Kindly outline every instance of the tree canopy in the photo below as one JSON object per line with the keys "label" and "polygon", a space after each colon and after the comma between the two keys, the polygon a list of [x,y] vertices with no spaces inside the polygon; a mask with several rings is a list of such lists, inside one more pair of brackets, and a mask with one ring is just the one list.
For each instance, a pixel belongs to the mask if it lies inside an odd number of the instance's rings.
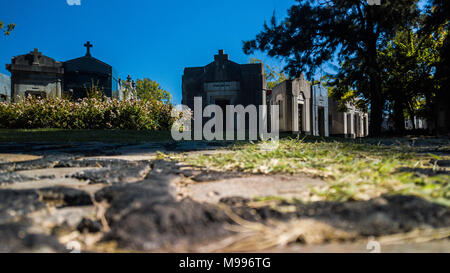
{"label": "tree canopy", "polygon": [[[278,67],[267,65],[266,63],[265,75],[266,73],[266,85],[267,89],[272,89],[278,84],[288,79],[288,75],[285,74],[281,68],[276,68]],[[261,63],[263,62],[259,59],[255,58],[250,58],[250,63]]]}
{"label": "tree canopy", "polygon": [[334,62],[339,63],[335,84],[341,89],[353,89],[368,100],[370,104],[370,135],[375,136],[380,136],[383,110],[385,102],[382,92],[382,69],[379,62],[378,54],[379,50],[384,49],[400,28],[414,24],[419,17],[419,11],[417,5],[418,0],[390,0],[382,1],[381,5],[369,5],[366,0],[341,0],[315,1],[297,0],[297,4],[288,9],[288,17],[278,23],[274,15],[269,25],[265,23],[262,31],[252,40],[244,42],[244,53],[251,54],[256,50],[266,52],[269,56],[281,58],[287,63],[286,69],[292,77],[304,71],[309,79],[319,67],[327,63]]}
{"label": "tree canopy", "polygon": [[12,23],[8,24],[5,27],[5,24],[0,19],[0,31],[4,31],[3,32],[5,36],[11,35],[10,34],[14,29],[16,25]]}
{"label": "tree canopy", "polygon": [[159,83],[148,78],[143,78],[145,79],[138,79],[136,82],[136,91],[138,98],[145,101],[149,101],[153,100],[160,101],[166,103],[170,103],[171,99],[172,99],[171,95],[169,92],[162,89]]}

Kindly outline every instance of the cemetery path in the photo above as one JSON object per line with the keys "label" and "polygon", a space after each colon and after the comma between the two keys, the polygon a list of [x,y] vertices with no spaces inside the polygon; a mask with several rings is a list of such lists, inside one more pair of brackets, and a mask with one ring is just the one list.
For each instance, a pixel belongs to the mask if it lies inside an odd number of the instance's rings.
{"label": "cemetery path", "polygon": [[[201,142],[159,143],[136,144],[74,143],[67,144],[35,143],[0,143],[0,252],[59,252],[82,251],[106,252],[125,251],[220,251],[315,252],[362,252],[377,251],[377,243],[383,252],[450,252],[450,208],[413,196],[397,195],[380,197],[364,201],[331,202],[314,200],[312,190],[328,185],[322,178],[304,174],[255,174],[232,171],[220,171],[166,159],[162,154],[214,155],[233,152],[227,148],[228,143]],[[313,202],[304,203],[299,200],[308,200]]]}

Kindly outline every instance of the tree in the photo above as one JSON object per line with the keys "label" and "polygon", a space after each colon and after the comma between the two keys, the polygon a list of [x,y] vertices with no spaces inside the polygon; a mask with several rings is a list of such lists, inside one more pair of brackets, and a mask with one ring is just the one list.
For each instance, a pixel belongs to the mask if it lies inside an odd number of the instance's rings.
{"label": "tree", "polygon": [[3,22],[1,20],[0,23],[0,31],[4,31],[3,32],[5,36],[11,35],[10,34],[14,29],[16,25],[11,23],[5,26]]}
{"label": "tree", "polygon": [[382,115],[385,104],[385,99],[382,94],[382,74],[380,64],[378,60],[378,50],[385,48],[390,39],[394,36],[399,27],[409,25],[417,19],[419,15],[417,0],[384,0],[381,5],[369,5],[366,0],[340,0],[318,1],[297,0],[298,3],[289,9],[287,18],[278,24],[274,15],[269,26],[266,22],[263,31],[257,35],[254,40],[244,42],[243,50],[247,54],[251,54],[256,50],[266,52],[269,56],[283,58],[287,63],[286,68],[291,76],[298,75],[300,71],[305,71],[309,79],[313,73],[324,64],[336,61],[340,64],[335,83],[339,90],[345,91],[352,89],[369,100],[370,104],[370,136],[379,136],[381,132]]}
{"label": "tree", "polygon": [[145,79],[138,79],[136,83],[136,92],[139,99],[149,101],[153,100],[160,101],[164,103],[169,103],[171,100],[171,94],[167,91],[166,91],[161,88],[159,83],[148,78],[143,78]]}
{"label": "tree", "polygon": [[[278,84],[288,79],[288,77],[280,68],[276,68],[275,66],[266,65],[266,69],[265,73],[266,77],[266,85],[267,89],[272,89]],[[261,63],[263,62],[259,59],[255,58],[250,58],[250,63]]]}
{"label": "tree", "polygon": [[438,36],[443,32],[446,34],[442,44],[439,49],[439,59],[435,66],[435,80],[438,88],[435,91],[428,104],[428,110],[433,122],[432,128],[438,131],[449,133],[450,129],[450,112],[446,103],[450,100],[450,64],[450,42],[448,32],[449,34],[450,18],[450,1],[446,0],[430,0],[427,5],[426,16],[423,26],[420,31],[419,34],[426,38],[429,36]]}
{"label": "tree", "polygon": [[393,112],[393,116],[397,131],[401,133],[404,127],[404,120],[407,116],[413,121],[415,116],[427,117],[431,120],[428,107],[430,104],[436,90],[435,71],[435,65],[440,61],[440,49],[447,34],[442,28],[433,35],[426,35],[420,36],[417,30],[410,28],[408,29],[401,29],[384,50],[379,52],[380,62],[384,68],[383,83],[383,92],[388,100]]}

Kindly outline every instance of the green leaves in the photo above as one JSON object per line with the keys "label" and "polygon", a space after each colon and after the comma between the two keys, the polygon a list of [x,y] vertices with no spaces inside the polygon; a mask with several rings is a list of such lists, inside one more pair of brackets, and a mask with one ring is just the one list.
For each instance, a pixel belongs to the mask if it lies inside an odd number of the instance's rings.
{"label": "green leaves", "polygon": [[[288,79],[288,77],[282,70],[282,69],[274,67],[275,66],[266,65],[265,74],[266,72],[266,79],[267,89],[272,89],[278,84]],[[252,58],[251,57],[249,62],[253,64],[256,63],[262,63],[261,59]]]}
{"label": "green leaves", "polygon": [[145,101],[157,101],[165,103],[170,103],[171,99],[172,98],[170,93],[169,92],[162,89],[159,83],[148,78],[143,78],[145,79],[138,79],[136,83],[136,89],[138,98]]}
{"label": "green leaves", "polygon": [[1,20],[0,23],[0,30],[2,30],[5,36],[11,35],[9,34],[15,29],[16,25],[12,23],[9,24],[5,26],[3,22]]}
{"label": "green leaves", "polygon": [[172,124],[174,120],[171,116],[172,106],[158,101],[148,101],[136,100],[120,101],[116,99],[105,98],[99,99],[95,96],[94,97],[82,99],[75,102],[63,99],[43,99],[27,98],[15,103],[0,103],[0,128],[18,128],[22,129],[45,128],[74,129],[120,129],[151,130],[155,131],[162,130],[170,130]]}

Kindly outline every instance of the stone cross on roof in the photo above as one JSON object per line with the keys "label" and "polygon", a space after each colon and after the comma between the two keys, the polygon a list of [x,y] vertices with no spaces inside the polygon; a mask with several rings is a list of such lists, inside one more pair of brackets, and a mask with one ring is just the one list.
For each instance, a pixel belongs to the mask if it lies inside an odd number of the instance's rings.
{"label": "stone cross on roof", "polygon": [[228,54],[224,54],[224,49],[223,51],[222,49],[218,51],[218,55],[215,55],[214,57],[215,61],[223,62],[225,60],[229,60],[229,56]]}
{"label": "stone cross on roof", "polygon": [[35,65],[39,65],[39,59],[42,55],[42,53],[37,50],[39,49],[35,48],[34,51],[30,52],[30,54],[33,58],[33,63],[31,64]]}
{"label": "stone cross on roof", "polygon": [[87,49],[86,56],[90,56],[89,57],[91,56],[90,49],[91,48],[94,46],[88,41],[88,42],[83,45],[87,48],[85,49]]}

